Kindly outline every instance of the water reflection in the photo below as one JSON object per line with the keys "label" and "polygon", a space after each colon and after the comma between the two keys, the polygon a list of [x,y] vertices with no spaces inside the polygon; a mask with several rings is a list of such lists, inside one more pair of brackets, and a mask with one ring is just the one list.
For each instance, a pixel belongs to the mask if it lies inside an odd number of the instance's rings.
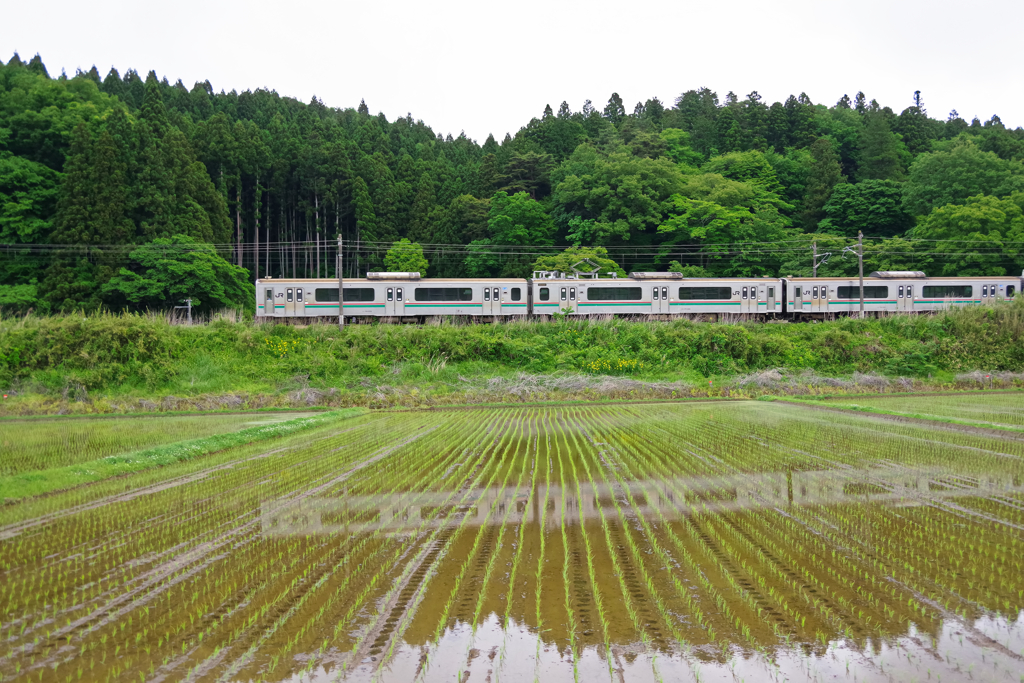
{"label": "water reflection", "polygon": [[[866,469],[796,471],[704,477],[638,480],[625,482],[638,508],[630,509],[649,518],[677,519],[697,508],[703,511],[724,512],[800,506],[863,503],[894,505],[919,505],[950,498],[1024,492],[1024,484],[1013,474],[994,473],[972,478],[945,468],[878,467]],[[453,507],[451,491],[405,492],[388,495],[343,495],[335,497],[285,498],[266,502],[261,507],[262,534],[270,536],[350,533],[355,523],[360,532],[384,531],[399,532],[442,526],[535,523],[542,519],[541,500],[547,500],[546,530],[558,529],[561,518],[551,513],[563,507],[573,513],[565,519],[570,524],[616,516],[613,495],[621,506],[630,507],[623,485],[600,483],[582,486],[582,500],[574,487],[540,486],[530,502],[530,487],[505,486],[474,489],[459,497],[460,503]],[[445,514],[454,509],[458,514]]]}

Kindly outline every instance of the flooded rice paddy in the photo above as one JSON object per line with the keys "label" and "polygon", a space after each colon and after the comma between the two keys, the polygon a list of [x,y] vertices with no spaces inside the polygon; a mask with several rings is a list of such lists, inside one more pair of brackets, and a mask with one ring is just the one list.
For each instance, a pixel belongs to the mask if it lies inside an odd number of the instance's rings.
{"label": "flooded rice paddy", "polygon": [[984,427],[995,427],[1009,429],[1024,430],[1024,392],[975,392],[959,394],[907,396],[898,395],[846,397],[830,399],[828,404],[852,404],[865,408],[895,412],[927,418],[948,419]]}
{"label": "flooded rice paddy", "polygon": [[8,418],[0,420],[0,477],[67,465],[73,465],[163,444],[240,430],[252,426],[289,420],[314,414],[295,412],[276,412],[259,414],[228,414],[119,417],[111,416],[94,417]]}
{"label": "flooded rice paddy", "polygon": [[0,508],[0,673],[5,681],[760,681],[765,680],[1020,681],[1024,665],[1024,438],[1010,431],[1004,436],[765,402],[517,408],[370,414],[309,432]]}

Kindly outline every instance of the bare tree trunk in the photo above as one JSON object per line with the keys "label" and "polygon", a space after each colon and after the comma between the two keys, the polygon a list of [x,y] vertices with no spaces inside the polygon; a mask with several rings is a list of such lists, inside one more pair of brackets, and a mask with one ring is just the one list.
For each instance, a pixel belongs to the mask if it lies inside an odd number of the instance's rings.
{"label": "bare tree trunk", "polygon": [[239,174],[236,186],[236,232],[238,261],[237,264],[240,268],[243,264],[242,247],[242,233],[240,209],[241,201],[241,176]]}
{"label": "bare tree trunk", "polygon": [[260,242],[259,238],[260,222],[260,201],[259,178],[258,169],[255,176],[254,195],[254,244],[255,248],[254,261],[254,271],[255,279],[259,279],[260,251]]}
{"label": "bare tree trunk", "polygon": [[315,260],[316,268],[316,277],[319,278],[321,273],[320,270],[320,246],[319,233],[320,227],[319,204],[319,200],[315,185],[314,186],[314,196],[315,204],[314,223],[315,245],[315,252],[316,256]]}
{"label": "bare tree trunk", "polygon": [[270,271],[270,267],[269,267],[271,247],[270,236],[270,196],[267,192],[266,207],[266,246],[265,269],[265,274],[269,275]]}

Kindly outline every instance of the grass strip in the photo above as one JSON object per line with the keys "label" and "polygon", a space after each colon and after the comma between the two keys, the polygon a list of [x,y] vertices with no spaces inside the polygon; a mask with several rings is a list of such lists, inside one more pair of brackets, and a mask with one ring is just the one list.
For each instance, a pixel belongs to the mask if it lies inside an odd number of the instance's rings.
{"label": "grass strip", "polygon": [[22,473],[0,478],[0,501],[6,504],[27,498],[70,488],[114,477],[194,459],[208,454],[300,432],[341,420],[366,414],[365,408],[350,408],[273,424],[256,426],[238,431],[162,445],[130,453],[110,456],[83,463]]}
{"label": "grass strip", "polygon": [[980,421],[959,420],[952,418],[930,414],[923,414],[908,412],[901,412],[854,404],[844,404],[814,400],[798,399],[790,397],[771,397],[776,401],[786,403],[792,403],[830,409],[843,410],[926,421],[943,423],[980,429],[990,429],[1010,432],[1019,434],[1024,433],[1024,429],[1017,427],[995,423]]}

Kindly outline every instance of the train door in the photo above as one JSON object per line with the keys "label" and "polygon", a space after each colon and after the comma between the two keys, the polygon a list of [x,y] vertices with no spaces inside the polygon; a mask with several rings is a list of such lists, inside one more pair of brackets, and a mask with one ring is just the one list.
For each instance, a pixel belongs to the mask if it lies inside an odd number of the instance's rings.
{"label": "train door", "polygon": [[982,303],[985,304],[993,302],[996,300],[996,285],[992,284],[990,285],[982,285]]}
{"label": "train door", "polygon": [[670,312],[669,307],[669,286],[658,284],[652,284],[652,313],[659,314],[667,314]]}
{"label": "train door", "polygon": [[263,313],[267,316],[271,316],[275,314],[275,307],[274,289],[271,287],[266,287],[264,291],[264,304]]}
{"label": "train door", "polygon": [[294,303],[295,287],[287,287],[285,290],[286,295],[285,304],[285,314],[288,318],[294,315],[295,307]]}
{"label": "train door", "polygon": [[757,311],[757,287],[747,284],[743,284],[738,286],[741,304],[740,313],[752,313]]}
{"label": "train door", "polygon": [[769,285],[765,287],[766,292],[765,294],[766,306],[766,312],[772,313],[776,312],[776,285]]}
{"label": "train door", "polygon": [[897,310],[901,312],[909,312],[914,310],[913,304],[914,288],[914,284],[903,285],[896,285],[896,294]]}
{"label": "train door", "polygon": [[294,315],[302,317],[305,316],[304,288],[298,286],[295,291],[295,296]]}
{"label": "train door", "polygon": [[801,282],[790,283],[793,288],[793,312],[798,313],[803,311],[803,286]]}
{"label": "train door", "polygon": [[575,312],[578,310],[578,301],[579,289],[574,281],[558,283],[557,287],[559,294],[559,312],[568,308]]}
{"label": "train door", "polygon": [[404,301],[406,294],[403,286],[388,285],[385,289],[385,314],[388,316],[399,316],[404,315]]}
{"label": "train door", "polygon": [[482,287],[482,315],[499,315],[501,310],[500,293],[500,289],[496,287],[490,287],[486,285]]}

